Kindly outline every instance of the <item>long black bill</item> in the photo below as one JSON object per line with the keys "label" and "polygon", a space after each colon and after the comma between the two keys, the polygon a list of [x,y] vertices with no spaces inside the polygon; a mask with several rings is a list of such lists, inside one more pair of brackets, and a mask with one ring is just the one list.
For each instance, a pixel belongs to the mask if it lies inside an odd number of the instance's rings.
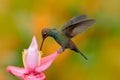
{"label": "long black bill", "polygon": [[45,39],[43,37],[42,42],[40,48],[40,52],[41,50]]}

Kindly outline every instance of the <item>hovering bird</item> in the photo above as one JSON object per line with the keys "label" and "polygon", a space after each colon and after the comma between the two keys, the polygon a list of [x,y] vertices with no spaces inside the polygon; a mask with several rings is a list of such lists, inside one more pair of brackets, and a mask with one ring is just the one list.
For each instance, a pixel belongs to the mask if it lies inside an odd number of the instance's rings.
{"label": "hovering bird", "polygon": [[42,36],[42,41],[40,49],[41,50],[45,39],[49,36],[54,38],[57,43],[62,47],[61,50],[62,48],[62,53],[66,48],[70,48],[69,49],[81,54],[87,61],[87,57],[79,50],[75,44],[71,39],[72,38],[86,30],[87,28],[93,25],[96,21],[95,19],[88,19],[86,15],[79,15],[81,16],[76,16],[71,19],[64,25],[63,26],[61,29],[54,29],[56,28],[52,29],[46,28],[42,29],[42,34],[41,32]]}

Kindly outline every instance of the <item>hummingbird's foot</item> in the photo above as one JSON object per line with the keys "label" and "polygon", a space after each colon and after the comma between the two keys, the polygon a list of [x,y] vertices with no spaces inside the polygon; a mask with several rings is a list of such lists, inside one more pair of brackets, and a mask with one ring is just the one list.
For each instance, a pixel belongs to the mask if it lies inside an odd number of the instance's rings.
{"label": "hummingbird's foot", "polygon": [[63,48],[61,48],[57,50],[57,52],[58,54],[63,52],[64,51]]}

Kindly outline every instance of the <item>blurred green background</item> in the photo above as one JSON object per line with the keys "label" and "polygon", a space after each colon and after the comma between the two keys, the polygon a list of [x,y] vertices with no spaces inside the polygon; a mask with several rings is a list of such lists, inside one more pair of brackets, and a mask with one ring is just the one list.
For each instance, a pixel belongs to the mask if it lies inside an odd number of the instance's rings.
{"label": "blurred green background", "polygon": [[[41,35],[40,35],[42,28],[47,27],[51,28],[55,27],[56,28],[61,26],[68,20],[72,17],[77,15],[84,14],[88,15],[90,19],[91,18],[95,18],[97,20],[96,24],[84,32],[80,35],[76,36],[73,40],[77,45],[82,52],[87,56],[89,60],[85,61],[80,55],[74,52],[66,49],[64,53],[59,55],[59,56],[55,61],[50,68],[45,71],[46,77],[47,75],[47,80],[120,80],[120,0],[0,0],[0,80],[20,80],[6,72],[6,66],[11,65],[23,67],[21,53],[24,49],[28,48],[29,45],[31,41],[33,35],[35,35],[38,41],[39,46],[40,48],[41,40]],[[43,50],[44,55],[43,56],[50,54],[56,50],[61,47],[51,38],[46,39],[46,40],[42,50]]]}

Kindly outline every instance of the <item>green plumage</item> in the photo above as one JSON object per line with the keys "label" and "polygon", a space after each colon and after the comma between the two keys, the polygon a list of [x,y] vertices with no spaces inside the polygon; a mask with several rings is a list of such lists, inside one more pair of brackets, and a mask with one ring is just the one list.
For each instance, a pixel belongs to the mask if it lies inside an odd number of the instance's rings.
{"label": "green plumage", "polygon": [[63,48],[69,48],[66,46],[70,40],[69,38],[60,31],[58,31],[55,29],[51,30],[48,34],[50,34],[48,35],[54,38]]}

